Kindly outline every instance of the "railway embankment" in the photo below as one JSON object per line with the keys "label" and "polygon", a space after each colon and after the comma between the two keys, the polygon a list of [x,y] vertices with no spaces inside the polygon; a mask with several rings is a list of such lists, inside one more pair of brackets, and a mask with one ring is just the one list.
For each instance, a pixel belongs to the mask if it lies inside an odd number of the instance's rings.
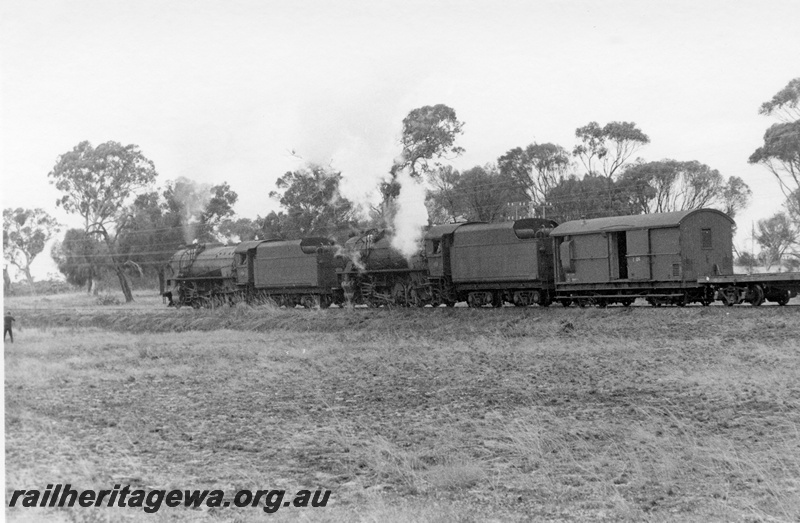
{"label": "railway embankment", "polygon": [[800,308],[791,305],[786,307],[771,306],[755,308],[744,306],[731,308],[722,306],[677,308],[611,307],[605,309],[549,307],[482,309],[455,308],[393,309],[369,309],[365,308],[316,310],[263,307],[225,307],[217,309],[93,309],[19,310],[20,326],[41,328],[94,329],[134,333],[158,333],[225,330],[261,332],[274,331],[308,333],[349,333],[398,334],[413,337],[423,335],[432,340],[463,339],[478,336],[540,340],[596,337],[646,343],[660,337],[691,340],[706,339],[711,346],[720,343],[791,339],[800,340]]}

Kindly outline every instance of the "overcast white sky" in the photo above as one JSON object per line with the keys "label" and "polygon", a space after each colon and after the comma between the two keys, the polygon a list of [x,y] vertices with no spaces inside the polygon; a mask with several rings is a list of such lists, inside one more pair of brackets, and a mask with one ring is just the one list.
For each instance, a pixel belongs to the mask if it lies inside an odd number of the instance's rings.
{"label": "overcast white sky", "polygon": [[765,169],[746,163],[772,120],[757,113],[759,106],[800,73],[799,1],[484,1],[216,1],[2,0],[0,16],[0,159],[4,207],[42,207],[66,224],[78,223],[55,207],[57,192],[46,179],[58,156],[85,139],[96,145],[109,140],[137,144],[159,171],[159,184],[183,176],[209,185],[226,181],[239,193],[238,215],[253,218],[279,207],[268,195],[278,177],[302,164],[289,152],[342,169],[350,196],[372,189],[398,153],[402,117],[418,106],[442,103],[452,106],[466,126],[459,143],[467,152],[453,164],[460,169],[493,162],[510,148],[536,142],[553,142],[572,150],[575,129],[589,122],[634,121],[652,140],[637,154],[646,160],[698,160],[728,176],[741,176],[755,192],[751,206],[738,220],[742,247],[751,221],[771,216],[783,201],[776,183]]}

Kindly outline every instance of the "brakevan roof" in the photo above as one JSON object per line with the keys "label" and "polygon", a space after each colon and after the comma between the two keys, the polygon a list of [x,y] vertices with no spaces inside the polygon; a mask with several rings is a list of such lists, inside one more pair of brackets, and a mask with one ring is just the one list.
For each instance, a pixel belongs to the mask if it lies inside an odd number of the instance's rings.
{"label": "brakevan roof", "polygon": [[625,230],[665,228],[676,227],[687,217],[696,213],[714,213],[724,216],[733,224],[734,220],[720,211],[713,209],[697,209],[693,210],[664,213],[622,216],[592,219],[588,220],[577,220],[563,223],[551,231],[551,236],[557,236],[576,235]]}

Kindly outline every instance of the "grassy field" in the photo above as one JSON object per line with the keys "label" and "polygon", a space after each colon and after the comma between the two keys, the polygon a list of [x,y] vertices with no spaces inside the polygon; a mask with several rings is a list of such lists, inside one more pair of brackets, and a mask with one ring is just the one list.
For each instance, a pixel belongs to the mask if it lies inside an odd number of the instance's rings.
{"label": "grassy field", "polygon": [[[69,483],[79,488],[109,489],[119,483],[147,489],[331,489],[327,508],[284,508],[271,515],[277,521],[799,521],[800,512],[800,307],[544,309],[290,310],[238,308],[217,310],[151,310],[136,308],[25,310],[16,344],[5,344],[6,488],[42,488],[49,483]],[[162,507],[154,516],[133,508],[5,509],[8,520],[119,521],[251,521],[266,517],[258,508],[196,509]]]}

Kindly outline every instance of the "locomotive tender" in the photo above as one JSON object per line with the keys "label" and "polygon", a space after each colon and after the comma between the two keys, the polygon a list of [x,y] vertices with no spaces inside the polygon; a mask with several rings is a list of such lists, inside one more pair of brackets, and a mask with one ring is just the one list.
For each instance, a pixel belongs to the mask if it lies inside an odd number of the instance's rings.
{"label": "locomotive tender", "polygon": [[166,283],[172,287],[170,294],[176,306],[189,305],[196,308],[234,302],[238,300],[252,301],[257,299],[268,300],[278,305],[292,307],[297,305],[326,307],[333,303],[342,303],[334,258],[335,248],[332,241],[325,238],[307,238],[288,241],[275,240],[243,242],[236,246],[223,247],[218,244],[197,244],[189,246],[174,254],[169,265],[173,275]]}
{"label": "locomotive tender", "polygon": [[544,307],[557,300],[563,305],[631,305],[636,298],[644,298],[653,306],[700,303],[706,306],[717,299],[728,305],[746,302],[757,306],[768,300],[783,305],[800,290],[800,273],[737,275],[733,273],[732,240],[733,220],[717,210],[701,209],[689,211],[571,221],[558,225],[550,220],[532,218],[500,223],[456,223],[429,227],[419,251],[408,259],[392,247],[390,232],[376,229],[350,239],[342,247],[323,237],[289,241],[275,240],[243,242],[236,246],[200,243],[178,251],[170,262],[173,274],[169,281],[177,305],[205,306],[243,300],[266,299],[278,305],[311,307],[348,304],[417,306],[465,303],[470,307],[537,304]]}
{"label": "locomotive tender", "polygon": [[557,225],[551,220],[528,218],[512,222],[451,224],[432,227],[425,236],[425,247],[428,264],[428,275],[436,295],[441,296],[441,302],[451,306],[456,302],[465,301],[471,308],[490,304],[495,307],[502,306],[505,301],[520,307],[535,304],[546,306],[551,303],[554,295],[552,243],[549,239],[550,230]]}

